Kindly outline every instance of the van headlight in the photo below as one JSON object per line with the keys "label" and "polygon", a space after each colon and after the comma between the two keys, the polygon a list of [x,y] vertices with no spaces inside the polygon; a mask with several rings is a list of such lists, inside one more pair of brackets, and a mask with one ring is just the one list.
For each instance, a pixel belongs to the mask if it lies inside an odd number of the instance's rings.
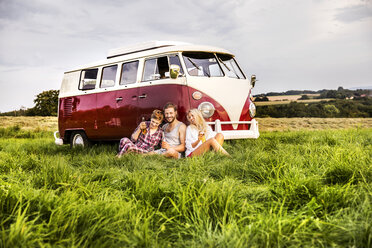
{"label": "van headlight", "polygon": [[208,118],[212,116],[214,114],[215,110],[215,109],[212,103],[208,102],[204,102],[202,103],[198,106],[198,110],[201,111],[202,114],[204,118]]}
{"label": "van headlight", "polygon": [[256,109],[255,105],[251,102],[249,106],[249,112],[251,117],[253,118],[256,114]]}

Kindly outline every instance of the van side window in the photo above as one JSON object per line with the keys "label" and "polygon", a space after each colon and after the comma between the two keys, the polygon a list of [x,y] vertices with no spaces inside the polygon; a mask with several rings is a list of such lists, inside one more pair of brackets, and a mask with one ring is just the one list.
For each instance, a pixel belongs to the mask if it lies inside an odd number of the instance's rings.
{"label": "van side window", "polygon": [[111,87],[115,85],[115,82],[117,70],[117,65],[113,65],[113,66],[104,67],[103,69],[101,83],[100,82],[100,87],[103,88]]}
{"label": "van side window", "polygon": [[122,66],[122,72],[121,76],[120,85],[124,85],[131,84],[135,83],[137,78],[137,73],[138,69],[139,61],[132,61],[134,62],[124,63]]}
{"label": "van side window", "polygon": [[97,81],[98,68],[94,69],[83,70],[81,74],[79,88],[81,90],[88,90],[95,89],[96,79]]}
{"label": "van side window", "polygon": [[144,72],[142,81],[147,81],[160,79],[169,78],[169,68],[168,59],[167,55],[162,57],[155,58],[151,59],[148,59],[145,61]]}
{"label": "van side window", "polygon": [[174,64],[179,66],[180,67],[180,71],[179,76],[183,76],[184,74],[182,66],[179,58],[178,55],[169,55],[169,64],[172,65]]}

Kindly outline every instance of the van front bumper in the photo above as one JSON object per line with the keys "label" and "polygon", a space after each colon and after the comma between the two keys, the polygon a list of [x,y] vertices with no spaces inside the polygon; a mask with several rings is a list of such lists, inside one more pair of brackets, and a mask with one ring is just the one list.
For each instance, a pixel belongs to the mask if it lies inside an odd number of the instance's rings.
{"label": "van front bumper", "polygon": [[[218,133],[222,133],[224,135],[224,139],[226,140],[233,139],[245,139],[250,138],[257,139],[259,136],[258,123],[254,118],[250,121],[221,121],[217,119],[215,122],[207,122],[207,124],[212,125],[214,125],[214,131]],[[248,130],[225,130],[225,132],[222,128],[222,125],[226,125],[227,124],[250,124],[250,129]]]}
{"label": "van front bumper", "polygon": [[57,137],[57,134],[59,134],[59,131],[55,131],[54,133],[55,143],[57,145],[63,145],[63,139]]}

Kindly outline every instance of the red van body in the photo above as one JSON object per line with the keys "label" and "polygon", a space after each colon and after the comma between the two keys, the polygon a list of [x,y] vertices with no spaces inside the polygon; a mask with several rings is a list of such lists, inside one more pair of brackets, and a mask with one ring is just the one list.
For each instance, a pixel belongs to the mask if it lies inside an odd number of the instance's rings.
{"label": "red van body", "polygon": [[[83,144],[88,141],[117,140],[123,137],[129,137],[143,118],[149,119],[153,109],[162,109],[167,102],[174,102],[178,107],[178,114],[181,121],[187,124],[186,114],[189,109],[199,108],[206,120],[215,130],[224,133],[225,139],[248,138],[259,138],[258,123],[253,119],[255,112],[255,107],[251,100],[251,90],[254,84],[254,80],[248,80],[238,65],[234,57],[230,52],[219,48],[172,42],[149,42],[129,47],[111,50],[106,60],[94,63],[65,73],[59,95],[58,130],[55,134],[57,144]],[[169,68],[174,65],[180,67],[180,74],[175,78],[170,76]]]}

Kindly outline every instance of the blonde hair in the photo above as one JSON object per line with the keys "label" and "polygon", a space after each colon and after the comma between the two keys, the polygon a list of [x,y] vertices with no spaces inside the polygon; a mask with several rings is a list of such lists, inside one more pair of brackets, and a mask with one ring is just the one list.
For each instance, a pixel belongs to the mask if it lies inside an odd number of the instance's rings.
{"label": "blonde hair", "polygon": [[190,112],[194,117],[195,119],[196,125],[190,123],[190,125],[195,127],[198,131],[201,131],[205,133],[207,132],[207,125],[201,113],[198,109],[192,109],[188,111],[187,116],[188,116]]}

